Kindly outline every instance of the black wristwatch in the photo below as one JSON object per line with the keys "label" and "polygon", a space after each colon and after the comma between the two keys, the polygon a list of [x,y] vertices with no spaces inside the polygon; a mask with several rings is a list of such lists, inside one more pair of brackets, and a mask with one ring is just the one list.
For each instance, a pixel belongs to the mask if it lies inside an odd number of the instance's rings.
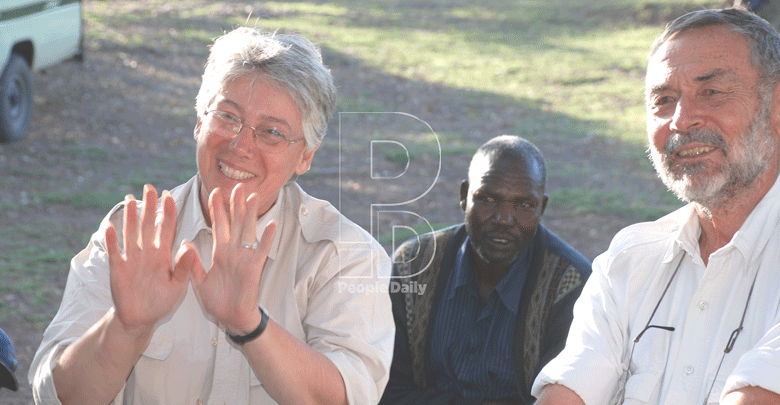
{"label": "black wristwatch", "polygon": [[269,319],[268,313],[262,306],[258,305],[258,308],[261,314],[261,321],[257,328],[248,334],[241,336],[229,334],[226,330],[226,335],[230,340],[239,345],[242,345],[255,339],[261,335],[264,331],[267,326]]}

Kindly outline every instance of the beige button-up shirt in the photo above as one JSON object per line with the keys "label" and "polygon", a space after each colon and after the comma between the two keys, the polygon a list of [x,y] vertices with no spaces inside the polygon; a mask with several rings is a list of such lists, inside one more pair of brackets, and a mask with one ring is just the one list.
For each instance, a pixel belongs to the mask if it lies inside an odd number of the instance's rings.
{"label": "beige button-up shirt", "polygon": [[[394,341],[394,327],[389,296],[381,291],[357,293],[344,286],[357,280],[364,284],[378,285],[387,284],[390,271],[390,260],[382,247],[366,232],[340,214],[330,203],[310,197],[294,183],[283,188],[275,205],[258,222],[258,240],[269,220],[276,219],[278,225],[260,284],[260,302],[272,318],[289,332],[332,360],[342,375],[350,404],[376,404],[387,382]],[[190,285],[182,303],[169,319],[159,326],[114,403],[121,404],[276,404],[265,391],[242,352],[227,339],[224,331],[204,313]],[[73,258],[61,307],[44,334],[43,340],[30,368],[29,378],[37,404],[59,404],[52,378],[52,370],[64,348],[76,340],[112,307],[108,261],[103,234],[114,209],[106,218],[85,249]],[[182,240],[193,240],[206,267],[211,260],[212,234],[203,217],[198,192],[199,182],[197,176],[172,191],[178,210],[174,254]]]}

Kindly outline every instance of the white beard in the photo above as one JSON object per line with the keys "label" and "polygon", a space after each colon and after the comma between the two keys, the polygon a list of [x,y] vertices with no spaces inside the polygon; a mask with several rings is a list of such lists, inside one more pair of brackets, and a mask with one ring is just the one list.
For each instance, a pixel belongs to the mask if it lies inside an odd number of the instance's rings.
{"label": "white beard", "polygon": [[[659,177],[667,187],[671,191],[680,199],[687,202],[694,202],[704,207],[711,208],[722,206],[752,184],[758,176],[766,170],[770,156],[775,153],[776,144],[770,132],[769,119],[769,103],[762,103],[762,107],[745,132],[730,148],[722,135],[714,131],[703,129],[682,133],[676,133],[669,137],[662,153],[651,144],[649,148],[650,156]],[[706,162],[684,166],[674,163],[674,152],[680,147],[694,141],[717,146],[726,156],[727,162],[716,169],[716,173],[709,175],[702,173],[713,164]]]}

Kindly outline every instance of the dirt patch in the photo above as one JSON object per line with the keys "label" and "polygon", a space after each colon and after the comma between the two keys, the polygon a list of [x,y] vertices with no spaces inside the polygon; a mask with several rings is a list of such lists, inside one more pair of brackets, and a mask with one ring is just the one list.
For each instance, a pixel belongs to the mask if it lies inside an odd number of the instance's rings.
{"label": "dirt patch", "polygon": [[[194,99],[208,50],[200,44],[185,43],[161,44],[162,37],[176,38],[176,31],[150,21],[139,21],[136,25],[89,37],[84,63],[66,63],[34,75],[35,94],[34,117],[27,141],[0,147],[0,228],[16,233],[0,243],[0,249],[14,241],[52,252],[54,265],[42,270],[36,282],[46,286],[55,303],[65,286],[67,262],[55,257],[77,254],[110,206],[125,193],[138,194],[144,181],[162,188],[172,188],[194,173]],[[413,225],[421,216],[435,225],[461,222],[463,215],[457,204],[458,189],[474,149],[489,138],[523,128],[523,119],[539,112],[513,100],[385,74],[337,50],[324,47],[324,57],[335,76],[343,109],[333,118],[326,140],[316,155],[312,170],[298,180],[309,193],[332,202],[346,215],[376,235],[386,234],[395,226]],[[531,139],[543,151],[550,167],[548,191],[574,186],[608,195],[617,189],[625,196],[658,195],[662,189],[646,159],[625,157],[638,146],[584,136],[576,142],[539,133]],[[33,403],[25,377],[43,330],[58,304],[43,303],[30,296],[11,293],[0,296],[0,305],[13,309],[13,318],[0,320],[0,326],[13,337],[20,362],[20,393],[0,392],[0,405]],[[542,222],[592,259],[606,248],[615,231],[642,218],[629,215],[587,212],[580,213],[564,201],[552,201]],[[174,18],[183,10],[139,0],[130,8],[152,8],[156,19]],[[118,35],[139,36],[138,46],[120,46],[109,38]],[[345,102],[355,106],[382,105],[383,111],[351,110]],[[409,147],[408,162],[391,149],[399,144]],[[553,168],[578,167],[577,174],[559,175]],[[7,286],[22,281],[20,276],[6,275]],[[51,226],[60,236],[53,241],[46,229]],[[215,34],[223,28],[204,18],[201,24],[213,24]],[[263,18],[274,18],[268,10]]]}

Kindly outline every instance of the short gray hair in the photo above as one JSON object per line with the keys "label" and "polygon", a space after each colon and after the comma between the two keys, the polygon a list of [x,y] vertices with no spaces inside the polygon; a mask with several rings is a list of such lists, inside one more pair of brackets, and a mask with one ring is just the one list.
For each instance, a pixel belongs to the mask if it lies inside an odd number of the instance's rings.
{"label": "short gray hair", "polygon": [[547,176],[546,163],[542,153],[533,143],[522,137],[515,135],[507,135],[505,134],[491,139],[479,147],[472,158],[469,166],[468,173],[469,182],[475,173],[473,172],[475,163],[479,157],[486,157],[498,159],[511,159],[516,161],[523,162],[529,167],[535,167],[538,171],[540,184],[536,184],[544,191],[546,188]]}
{"label": "short gray hair", "polygon": [[687,30],[717,25],[726,25],[734,32],[744,35],[748,40],[748,45],[751,52],[751,63],[760,71],[760,89],[764,91],[770,90],[780,83],[780,37],[777,32],[767,21],[743,8],[738,7],[719,10],[699,10],[688,13],[676,19],[667,25],[665,30],[654,42],[651,48],[650,57],[654,55],[663,44],[675,34]]}
{"label": "short gray hair", "polygon": [[231,81],[249,75],[254,75],[267,79],[288,93],[297,106],[302,119],[303,130],[308,150],[314,150],[320,143],[325,135],[329,119],[336,107],[336,91],[331,72],[323,63],[319,47],[301,35],[295,34],[267,33],[248,27],[240,27],[217,38],[212,46],[202,79],[201,87],[196,97],[196,110],[199,115],[203,114],[208,106],[220,92],[225,90]]}

